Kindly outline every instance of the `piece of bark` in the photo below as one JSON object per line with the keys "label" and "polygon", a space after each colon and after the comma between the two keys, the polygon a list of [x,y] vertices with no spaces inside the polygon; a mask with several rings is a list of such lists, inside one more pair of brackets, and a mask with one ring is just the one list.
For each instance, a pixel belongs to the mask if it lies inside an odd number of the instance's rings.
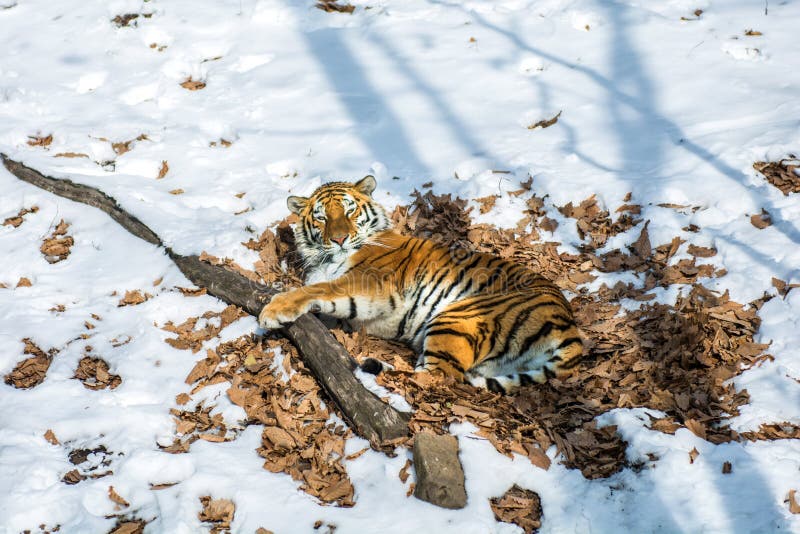
{"label": "piece of bark", "polygon": [[[298,348],[304,360],[323,388],[335,403],[355,433],[363,437],[375,446],[407,436],[409,415],[398,411],[382,401],[359,382],[352,373],[357,364],[342,346],[316,317],[307,313],[283,331]],[[275,290],[253,282],[240,275],[221,267],[202,262],[197,255],[181,256],[165,246],[157,234],[135,217],[124,210],[115,199],[92,187],[65,179],[52,178],[0,154],[6,169],[17,178],[62,197],[98,208],[106,213],[132,234],[150,243],[163,248],[185,276],[197,286],[206,288],[208,293],[230,304],[237,305],[253,316],[257,316],[264,304],[275,294]]]}
{"label": "piece of bark", "polygon": [[421,432],[415,436],[413,450],[414,465],[416,476],[415,497],[444,508],[459,509],[466,506],[467,500],[464,472],[458,456],[458,442],[456,438],[450,435],[437,435],[430,432]]}

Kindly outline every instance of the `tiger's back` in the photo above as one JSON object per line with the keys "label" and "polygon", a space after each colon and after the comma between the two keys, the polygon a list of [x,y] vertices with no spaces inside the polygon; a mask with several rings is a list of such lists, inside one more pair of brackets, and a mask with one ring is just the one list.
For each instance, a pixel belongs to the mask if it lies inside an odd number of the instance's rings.
{"label": "tiger's back", "polygon": [[445,247],[429,240],[402,236],[387,230],[375,236],[376,245],[367,245],[354,254],[349,269],[360,278],[384,279],[389,286],[373,285],[377,298],[389,298],[391,313],[363,323],[368,333],[384,338],[407,342],[421,357],[421,366],[430,369],[440,369],[452,375],[467,377],[472,383],[495,389],[507,390],[530,381],[540,382],[550,376],[561,375],[577,363],[582,353],[582,343],[568,303],[559,289],[549,281],[518,264],[492,255]]}
{"label": "tiger's back", "polygon": [[309,263],[317,282],[279,296],[262,310],[260,321],[266,326],[285,322],[311,309],[362,324],[370,335],[406,342],[419,354],[418,369],[439,370],[482,387],[507,392],[521,385],[567,374],[579,361],[584,348],[568,302],[555,284],[517,263],[488,254],[450,248],[425,239],[400,235],[390,230],[387,216],[370,195],[376,184],[371,176],[356,184],[340,183],[322,185],[310,198],[290,197],[289,206],[302,217],[295,232],[300,252]]}

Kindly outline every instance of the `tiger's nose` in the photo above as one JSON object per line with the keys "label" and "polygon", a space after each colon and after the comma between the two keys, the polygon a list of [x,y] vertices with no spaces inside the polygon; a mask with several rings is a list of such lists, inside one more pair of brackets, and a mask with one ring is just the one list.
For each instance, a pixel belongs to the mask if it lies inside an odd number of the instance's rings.
{"label": "tiger's nose", "polygon": [[344,243],[348,236],[346,235],[342,235],[344,236],[335,237],[331,236],[331,240],[337,243],[342,247]]}

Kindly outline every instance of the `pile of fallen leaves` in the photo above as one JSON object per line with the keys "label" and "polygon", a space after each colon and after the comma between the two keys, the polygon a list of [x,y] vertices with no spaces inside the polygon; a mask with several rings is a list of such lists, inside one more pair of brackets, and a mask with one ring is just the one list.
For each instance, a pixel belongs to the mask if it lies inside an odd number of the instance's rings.
{"label": "pile of fallen leaves", "polygon": [[776,162],[757,162],[753,164],[754,169],[763,174],[770,183],[777,188],[785,195],[792,193],[800,193],[800,175],[797,170],[800,166],[800,160],[791,154],[790,157]]}
{"label": "pile of fallen leaves", "polygon": [[[598,428],[594,417],[616,407],[646,407],[664,411],[668,416],[653,422],[653,429],[671,433],[683,426],[707,440],[718,442],[739,438],[723,422],[748,400],[746,392],[738,392],[726,381],[768,356],[762,354],[767,346],[754,343],[753,336],[759,325],[757,310],[764,298],[747,306],[731,301],[727,294],[715,294],[698,283],[703,277],[722,276],[725,271],[697,260],[714,256],[714,249],[689,245],[686,258],[674,258],[684,241],[679,237],[655,247],[650,243],[646,222],[636,217],[642,210],[627,197],[614,218],[591,197],[576,206],[569,204],[558,209],[563,215],[575,219],[579,236],[584,240],[580,254],[557,253],[557,243],[538,242],[540,224],[547,219],[542,200],[533,193],[528,201],[530,209],[515,230],[501,230],[485,225],[469,226],[458,221],[468,221],[464,203],[430,193],[416,195],[413,206],[396,210],[393,216],[401,232],[437,239],[513,259],[547,276],[563,289],[577,294],[571,301],[577,320],[588,342],[587,356],[572,378],[524,388],[517,396],[507,397],[414,372],[412,355],[399,356],[396,348],[378,340],[368,340],[363,354],[385,360],[396,368],[379,376],[379,383],[401,394],[415,409],[411,429],[445,429],[450,422],[468,420],[502,452],[526,454],[534,464],[546,467],[549,462],[541,450],[556,445],[568,466],[577,467],[589,478],[608,476],[625,465],[625,445],[612,427]],[[644,302],[653,299],[652,288],[681,284],[685,292],[674,305],[653,304],[630,312],[621,306],[623,298]],[[636,272],[642,284],[604,285],[591,292],[579,286],[596,278],[592,272]],[[597,253],[609,237],[640,226],[639,237],[624,250]]]}
{"label": "pile of fallen leaves", "polygon": [[202,509],[198,516],[201,521],[210,524],[210,533],[217,534],[224,532],[230,532],[230,527],[235,515],[235,504],[230,499],[214,499],[210,496],[204,496],[200,498]]}
{"label": "pile of fallen leaves", "polygon": [[[296,215],[291,215],[277,225],[274,232],[268,228],[264,230],[257,240],[251,239],[242,245],[259,253],[259,257],[254,266],[257,281],[263,284],[272,286],[295,287],[302,285],[301,260],[295,246],[294,234],[291,226],[299,221]],[[249,271],[244,275],[253,280],[252,272]]]}
{"label": "pile of fallen leaves", "polygon": [[[769,296],[745,305],[704,287],[701,280],[726,274],[709,261],[717,251],[687,243],[685,235],[653,246],[639,205],[633,204],[629,194],[613,216],[594,197],[558,208],[562,215],[574,220],[582,242],[576,254],[558,253],[557,243],[539,240],[558,225],[528,180],[514,196],[526,195],[528,209],[516,228],[506,230],[471,223],[468,202],[448,196],[415,192],[411,206],[397,208],[392,215],[397,231],[512,259],[544,274],[572,296],[571,304],[587,342],[587,355],[571,378],[525,387],[515,396],[504,396],[432,374],[413,372],[416,356],[403,345],[334,329],[334,335],[358,361],[372,356],[394,367],[378,376],[378,383],[403,397],[415,409],[410,425],[412,435],[424,429],[444,434],[452,422],[468,421],[503,454],[518,453],[546,470],[551,463],[543,450],[556,445],[567,466],[579,469],[588,478],[608,477],[626,465],[625,445],[613,426],[598,428],[595,417],[617,407],[648,407],[666,415],[651,422],[651,429],[672,434],[682,426],[708,441],[782,439],[800,434],[795,425],[769,425],[740,436],[725,424],[748,399],[746,391],[736,391],[729,379],[770,356],[763,353],[767,346],[753,341],[759,325],[758,310]],[[256,340],[244,337],[211,349],[187,379],[195,391],[214,383],[230,382],[229,398],[247,412],[249,424],[264,424],[261,453],[267,470],[287,473],[321,501],[351,506],[353,490],[341,461],[348,429],[327,422],[330,413],[319,388],[288,341],[277,339]],[[205,259],[231,268],[255,281],[289,287],[301,286],[302,276],[288,220],[243,245],[260,253],[255,272],[209,255]],[[235,438],[208,414],[210,408],[174,411],[184,440],[178,449],[184,451],[195,438],[220,440]],[[527,531],[536,530],[535,496],[514,488],[491,504],[498,517],[518,524]],[[585,286],[601,273],[635,273],[640,283],[603,284],[591,292]],[[678,284],[682,290],[674,305],[650,304],[654,289]],[[636,237],[625,248],[600,252],[609,238],[624,232]],[[663,209],[694,209],[665,203]],[[477,199],[490,210],[493,199]],[[200,345],[186,342],[179,347],[197,349]],[[692,224],[684,229],[691,233],[701,230]],[[629,303],[641,302],[637,310]]]}
{"label": "pile of fallen leaves", "polygon": [[109,388],[113,390],[121,384],[122,380],[120,376],[109,372],[109,366],[107,362],[101,358],[87,355],[80,360],[74,376],[76,379],[80,380],[87,389],[94,390]]}
{"label": "pile of fallen leaves", "polygon": [[53,231],[50,236],[44,239],[40,249],[46,260],[50,263],[56,263],[62,261],[68,257],[70,253],[70,249],[74,243],[74,239],[70,236],[66,235],[70,224],[66,222],[62,219]]}
{"label": "pile of fallen leaves", "polygon": [[[265,459],[264,468],[272,472],[284,472],[302,484],[300,488],[324,502],[345,506],[353,506],[353,488],[343,464],[345,440],[352,435],[346,427],[329,421],[331,413],[322,399],[323,394],[317,383],[298,358],[296,351],[285,339],[256,340],[248,335],[208,350],[206,358],[198,362],[185,381],[193,386],[191,395],[210,385],[225,382],[232,384],[227,393],[231,401],[245,410],[248,418],[246,424],[263,424],[262,447],[257,451]],[[227,441],[236,437],[226,428],[220,414],[210,415],[211,407],[198,406],[193,410],[173,410],[180,439],[166,449],[170,452],[186,452],[193,441],[200,439],[208,441]],[[190,399],[190,394],[180,394],[177,403],[186,404]]]}
{"label": "pile of fallen leaves", "polygon": [[230,305],[220,312],[206,312],[200,317],[191,317],[179,325],[175,325],[170,321],[163,326],[163,330],[177,334],[177,338],[169,338],[164,340],[170,345],[178,349],[190,349],[196,353],[201,349],[203,342],[215,337],[226,327],[238,319],[246,315],[242,310],[232,305]]}
{"label": "pile of fallen leaves", "polygon": [[41,349],[29,337],[22,340],[25,346],[23,352],[31,356],[18,362],[12,371],[6,375],[4,379],[5,383],[21,389],[28,389],[36,386],[43,382],[45,378],[53,358],[58,351],[57,349],[53,348],[46,352]]}
{"label": "pile of fallen leaves", "polygon": [[[74,485],[88,479],[99,479],[113,474],[113,470],[109,469],[112,462],[113,453],[109,452],[104,445],[100,445],[92,449],[84,448],[72,449],[68,455],[69,462],[76,467],[64,473],[61,481],[68,485]],[[50,430],[51,443],[58,444],[58,441]]]}
{"label": "pile of fallen leaves", "polygon": [[497,521],[516,524],[521,527],[526,534],[530,534],[537,531],[541,526],[542,511],[540,497],[534,492],[514,485],[501,497],[490,499],[490,505]]}

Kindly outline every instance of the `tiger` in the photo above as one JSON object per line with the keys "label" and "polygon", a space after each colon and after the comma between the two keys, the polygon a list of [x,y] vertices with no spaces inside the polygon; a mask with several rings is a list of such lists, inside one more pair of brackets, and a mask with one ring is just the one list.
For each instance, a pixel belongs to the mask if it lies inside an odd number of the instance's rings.
{"label": "tiger", "polygon": [[306,286],[274,295],[259,313],[259,325],[266,330],[281,328],[309,311],[347,320],[370,335],[407,344],[419,355],[415,371],[437,371],[497,393],[512,393],[525,385],[544,382],[551,377],[569,377],[583,355],[583,343],[568,302],[558,287],[544,277],[515,262],[485,253],[446,246],[428,239],[405,236],[394,231],[384,208],[371,197],[378,183],[372,174],[355,183],[336,181],[323,184],[309,197],[291,196],[286,200],[289,210],[300,217],[294,231],[297,249],[306,267]]}

